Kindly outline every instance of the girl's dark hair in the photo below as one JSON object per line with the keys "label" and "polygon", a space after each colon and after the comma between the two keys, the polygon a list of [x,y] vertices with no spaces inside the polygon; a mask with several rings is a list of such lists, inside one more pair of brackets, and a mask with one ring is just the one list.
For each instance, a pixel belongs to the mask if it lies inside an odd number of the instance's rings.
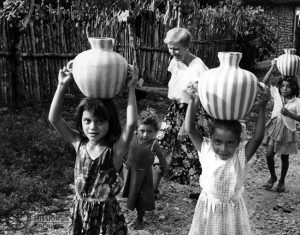
{"label": "girl's dark hair", "polygon": [[159,127],[159,122],[156,114],[156,110],[152,108],[147,108],[147,110],[141,112],[138,119],[138,126],[143,124],[144,125],[150,125],[155,129],[153,130],[158,131]]}
{"label": "girl's dark hair", "polygon": [[[299,85],[296,77],[292,76],[283,76],[282,79],[280,79],[277,83],[277,87],[280,88],[281,88],[283,81],[284,81],[288,82],[290,86],[292,91],[291,93],[291,97],[298,97],[299,95]],[[281,89],[279,89],[279,92],[281,96]]]}
{"label": "girl's dark hair", "polygon": [[242,127],[241,123],[237,120],[223,120],[215,119],[211,118],[210,121],[209,129],[210,131],[210,135],[211,137],[216,128],[222,128],[231,131],[238,139],[238,141],[239,143],[241,139]]}
{"label": "girl's dark hair", "polygon": [[106,119],[109,123],[109,129],[107,135],[103,138],[107,138],[108,144],[111,144],[115,142],[120,136],[122,131],[120,122],[119,117],[116,106],[113,100],[111,99],[86,98],[84,98],[79,104],[76,110],[75,118],[76,126],[76,127],[80,133],[83,138],[86,138],[83,132],[82,125],[82,116],[84,111],[88,111],[92,113],[95,117],[101,120],[106,121]]}

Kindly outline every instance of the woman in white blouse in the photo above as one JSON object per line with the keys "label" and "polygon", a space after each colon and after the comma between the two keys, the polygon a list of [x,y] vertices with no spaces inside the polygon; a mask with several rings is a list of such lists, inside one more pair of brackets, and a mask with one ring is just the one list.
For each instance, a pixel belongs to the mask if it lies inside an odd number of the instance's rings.
{"label": "woman in white blouse", "polygon": [[[201,59],[188,51],[191,44],[191,34],[186,28],[173,28],[167,32],[166,38],[164,40],[172,57],[173,57],[169,65],[168,70],[171,74],[171,78],[168,85],[168,98],[172,100],[172,102],[162,123],[160,131],[158,133],[157,138],[167,157],[169,162],[170,168],[171,179],[182,184],[198,184],[199,175],[201,174],[201,168],[196,150],[189,139],[184,130],[184,121],[188,100],[184,91],[187,87],[191,85],[195,86],[202,73],[208,69]],[[207,136],[208,131],[207,126],[207,117],[202,106],[199,109],[198,121],[199,129],[202,130],[204,136]]]}

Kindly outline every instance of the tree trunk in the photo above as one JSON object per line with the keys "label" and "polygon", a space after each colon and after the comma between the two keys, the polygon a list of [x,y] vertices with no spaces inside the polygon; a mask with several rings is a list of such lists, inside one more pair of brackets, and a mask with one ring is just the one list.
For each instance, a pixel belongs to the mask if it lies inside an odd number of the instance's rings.
{"label": "tree trunk", "polygon": [[138,51],[136,43],[136,37],[135,24],[134,17],[129,17],[127,23],[128,23],[129,39],[129,44],[133,51],[133,65],[139,67],[140,64],[139,63]]}
{"label": "tree trunk", "polygon": [[9,28],[10,48],[9,47],[10,53],[9,59],[11,66],[11,105],[14,106],[22,105],[28,101],[28,97],[26,97],[25,93],[23,77],[21,73],[22,69],[22,58],[20,53],[21,45],[22,33],[20,29],[14,26]]}

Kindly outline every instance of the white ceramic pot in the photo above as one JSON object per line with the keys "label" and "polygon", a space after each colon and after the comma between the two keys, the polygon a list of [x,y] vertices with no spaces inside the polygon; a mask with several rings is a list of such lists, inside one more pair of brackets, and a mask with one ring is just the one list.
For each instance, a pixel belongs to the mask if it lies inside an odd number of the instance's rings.
{"label": "white ceramic pot", "polygon": [[204,72],[200,78],[198,84],[198,91],[201,102],[204,108],[209,115],[217,119],[226,120],[237,120],[243,117],[251,108],[254,102],[257,92],[257,88],[258,82],[256,76],[252,73],[239,67],[239,63],[242,57],[242,53],[236,52],[219,52],[218,56],[220,63],[219,67]]}
{"label": "white ceramic pot", "polygon": [[114,38],[88,38],[92,49],[83,52],[77,55],[74,60],[70,61],[67,65],[68,70],[72,71],[76,83],[80,90],[86,97],[101,98],[111,98],[118,94],[125,83],[127,75],[127,68],[128,64],[125,58],[121,55],[113,51]]}
{"label": "white ceramic pot", "polygon": [[299,72],[300,66],[300,58],[299,56],[294,53],[296,53],[296,49],[292,48],[286,48],[288,49],[284,49],[285,54],[282,55],[277,58],[277,62],[276,62],[278,70],[279,70],[282,75],[287,76],[294,76]]}

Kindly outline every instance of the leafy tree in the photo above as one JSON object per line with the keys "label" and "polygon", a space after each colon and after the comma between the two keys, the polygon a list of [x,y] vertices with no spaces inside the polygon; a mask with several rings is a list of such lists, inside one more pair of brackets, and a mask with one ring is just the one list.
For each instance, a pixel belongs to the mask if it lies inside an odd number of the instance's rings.
{"label": "leafy tree", "polygon": [[218,38],[229,39],[236,41],[233,45],[228,45],[228,50],[235,50],[243,53],[243,57],[241,62],[241,66],[250,69],[254,67],[256,61],[261,61],[267,59],[271,54],[275,52],[273,46],[277,39],[271,26],[266,24],[268,21],[264,13],[264,9],[260,7],[255,7],[244,4],[242,0],[224,0],[219,2],[219,4],[213,7],[207,5],[206,7],[198,9],[191,17],[190,28],[197,28],[197,24],[204,18],[211,20],[207,22],[205,30],[208,32],[215,32],[215,35],[221,35],[223,36]]}

